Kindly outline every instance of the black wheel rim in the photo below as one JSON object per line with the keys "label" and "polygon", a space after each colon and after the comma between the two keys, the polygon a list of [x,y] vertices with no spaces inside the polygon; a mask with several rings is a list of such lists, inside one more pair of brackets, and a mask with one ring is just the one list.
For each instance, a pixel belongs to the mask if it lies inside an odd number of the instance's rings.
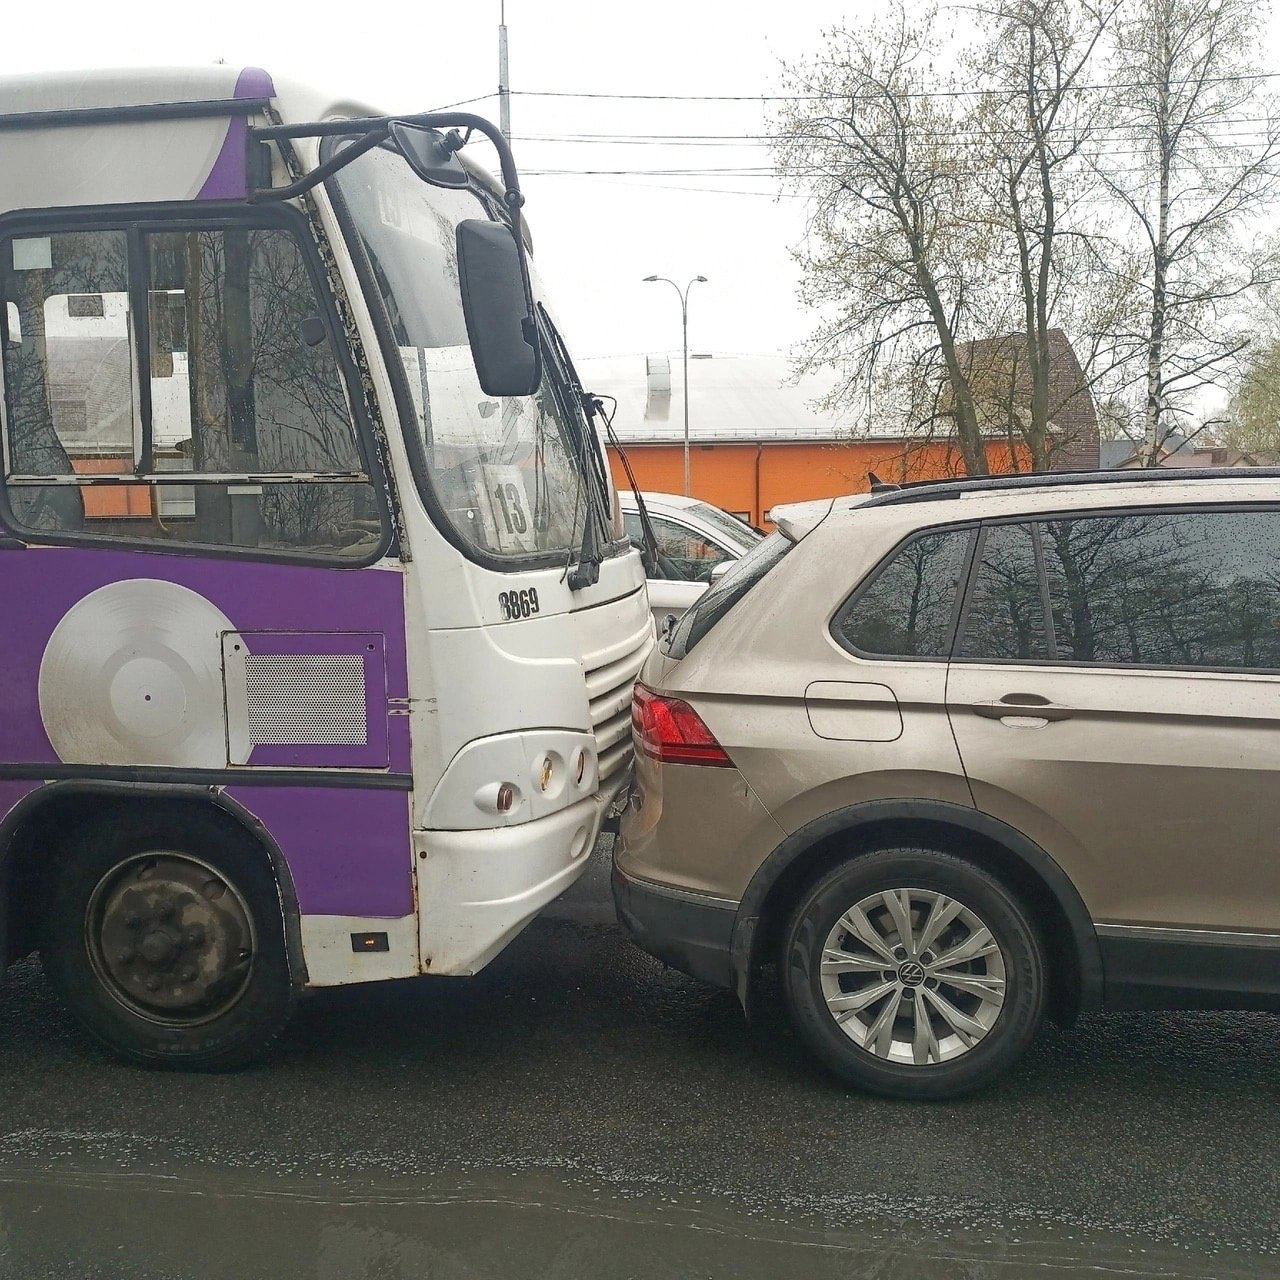
{"label": "black wheel rim", "polygon": [[235,885],[211,864],[180,852],[150,852],[134,856],[112,868],[99,882],[89,900],[85,921],[87,951],[96,977],[111,997],[131,1012],[151,1022],[172,1027],[191,1027],[212,1021],[228,1012],[243,996],[253,974],[257,950],[252,914]]}

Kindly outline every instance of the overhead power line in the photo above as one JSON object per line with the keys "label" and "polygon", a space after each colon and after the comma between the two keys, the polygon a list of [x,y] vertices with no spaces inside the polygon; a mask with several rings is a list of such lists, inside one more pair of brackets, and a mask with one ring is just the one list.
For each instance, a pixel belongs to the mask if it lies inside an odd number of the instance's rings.
{"label": "overhead power line", "polygon": [[[688,94],[550,90],[513,90],[512,95],[528,97],[631,101],[726,102],[849,101],[853,98],[877,97],[881,95],[836,92],[777,94]],[[952,98],[1004,93],[1016,94],[1020,92],[1017,88],[987,85],[963,89],[902,92],[893,96],[919,99]],[[1189,78],[1170,82],[1169,87],[1176,88],[1194,84],[1203,85],[1230,83],[1249,83],[1280,78],[1280,72],[1256,72],[1204,78]],[[1136,81],[1121,83],[1094,83],[1066,86],[1070,92],[1114,92],[1119,89],[1142,88],[1160,88],[1153,82]]]}
{"label": "overhead power line", "polygon": [[[749,135],[727,135],[720,139],[689,139],[615,135],[587,136],[530,134],[523,137],[522,142],[556,146],[594,145],[728,151],[741,150],[766,150],[784,142],[810,142],[818,146],[839,146],[841,141],[807,134]],[[1210,148],[1265,146],[1272,141],[1272,134],[1261,123],[1257,126],[1233,132],[1228,130],[1180,148],[1183,152]],[[1060,131],[1053,138],[1063,143],[1080,142],[1095,147],[1106,147],[1142,143],[1148,132],[1137,125],[1120,128],[1085,132],[1078,140],[1071,133]],[[928,134],[928,141],[962,147],[982,148],[992,142],[991,136],[971,133],[936,132]]]}
{"label": "overhead power line", "polygon": [[493,92],[429,108],[430,111],[444,111],[474,104],[498,96]]}

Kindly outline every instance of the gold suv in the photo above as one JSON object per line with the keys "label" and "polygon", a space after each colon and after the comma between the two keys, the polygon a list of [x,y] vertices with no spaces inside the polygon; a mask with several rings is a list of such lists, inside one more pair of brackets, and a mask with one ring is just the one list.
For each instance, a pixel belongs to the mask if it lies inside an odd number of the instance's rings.
{"label": "gold suv", "polygon": [[842,1078],[886,1095],[948,1097],[983,1084],[1021,1055],[1046,1010],[1065,1023],[1080,1009],[1280,1006],[1280,503],[1277,472],[1154,472],[1001,478],[925,485],[775,510],[777,528],[691,609],[644,668],[634,699],[637,777],[615,856],[614,891],[620,914],[641,945],[670,964],[751,999],[760,968],[774,963],[795,1027],[814,1053]]}

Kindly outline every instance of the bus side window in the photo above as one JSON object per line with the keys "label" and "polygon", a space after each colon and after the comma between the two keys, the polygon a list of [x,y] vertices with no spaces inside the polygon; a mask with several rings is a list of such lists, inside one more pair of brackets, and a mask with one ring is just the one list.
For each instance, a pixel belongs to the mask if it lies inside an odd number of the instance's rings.
{"label": "bus side window", "polygon": [[[7,343],[3,354],[9,410],[10,502],[18,522],[36,531],[75,532],[126,540],[176,542],[347,560],[367,558],[382,542],[382,521],[364,468],[336,354],[302,250],[288,227],[252,224],[210,227],[185,222],[139,236],[142,252],[131,262],[124,230],[66,231],[0,245],[2,298],[16,306],[24,343]],[[138,351],[140,325],[128,310],[131,295],[147,297],[146,350]],[[39,477],[67,476],[61,485],[36,483]],[[120,475],[119,484],[78,478]],[[148,393],[138,403],[134,388],[142,384]]]}

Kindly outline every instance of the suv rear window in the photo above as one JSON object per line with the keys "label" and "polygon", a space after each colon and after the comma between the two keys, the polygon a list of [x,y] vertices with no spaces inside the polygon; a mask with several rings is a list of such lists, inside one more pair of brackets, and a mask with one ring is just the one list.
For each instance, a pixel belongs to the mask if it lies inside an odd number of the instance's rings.
{"label": "suv rear window", "polygon": [[795,544],[780,533],[774,533],[761,541],[744,556],[692,606],[682,616],[666,651],[669,656],[677,659],[685,657],[724,616],[737,603],[775,567]]}
{"label": "suv rear window", "polygon": [[1280,670],[1280,513],[1273,511],[1192,511],[1151,509],[1143,512],[1107,513],[988,527],[984,539],[981,564],[974,574],[956,658],[983,661],[1045,661],[1112,666],[1188,667],[1230,670]]}
{"label": "suv rear window", "polygon": [[978,565],[972,577],[961,632],[955,648],[955,657],[995,660],[1032,660],[1050,658],[1052,640],[1047,618],[1047,600],[1041,581],[1042,550],[1039,525],[1005,524],[984,529]]}
{"label": "suv rear window", "polygon": [[832,634],[843,646],[863,655],[917,658],[947,658],[950,650],[960,591],[967,564],[974,529],[965,527],[919,534],[905,542],[864,581],[833,619]]}

